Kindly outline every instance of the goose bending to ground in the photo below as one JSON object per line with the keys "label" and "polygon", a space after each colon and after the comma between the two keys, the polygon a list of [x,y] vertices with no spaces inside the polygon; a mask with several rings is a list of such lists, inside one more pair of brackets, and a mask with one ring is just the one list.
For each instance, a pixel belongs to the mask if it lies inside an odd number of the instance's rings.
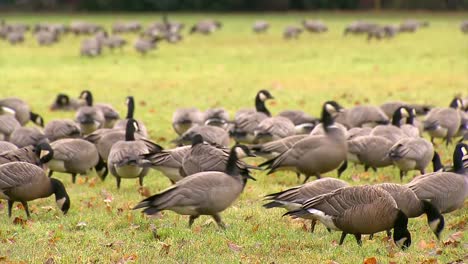
{"label": "goose bending to ground", "polygon": [[28,104],[21,99],[14,97],[10,97],[8,98],[0,99],[0,114],[4,114],[6,113],[14,115],[15,117],[22,126],[26,125],[30,120],[37,125],[44,127],[44,120],[39,114],[32,112]]}
{"label": "goose bending to ground", "polygon": [[0,153],[0,164],[4,164],[12,162],[27,162],[35,165],[41,167],[46,163],[50,161],[53,157],[53,150],[50,145],[46,142],[42,142],[36,146],[31,145],[26,147],[20,148],[15,149],[7,152]]}
{"label": "goose bending to ground", "polygon": [[189,215],[189,228],[193,223],[200,215],[208,215],[212,216],[218,225],[224,229],[225,225],[222,221],[219,213],[223,211],[227,208],[237,199],[244,189],[246,182],[245,175],[241,175],[239,170],[236,165],[238,160],[237,154],[244,152],[246,157],[249,153],[248,147],[239,145],[235,145],[230,152],[226,168],[226,172],[217,172],[213,171],[196,173],[179,181],[174,185],[165,190],[160,193],[145,199],[136,205],[134,209],[144,208],[143,212],[149,215],[155,214],[164,210],[170,210],[183,215]]}
{"label": "goose bending to ground", "polygon": [[113,128],[116,121],[120,119],[120,115],[119,114],[110,104],[98,103],[97,103],[93,105],[93,97],[90,91],[88,90],[83,90],[80,95],[80,99],[84,100],[86,101],[88,106],[94,106],[102,112],[104,118],[104,122],[103,127],[106,128]]}
{"label": "goose bending to ground", "polygon": [[79,108],[75,115],[75,121],[79,124],[81,132],[85,135],[89,134],[100,128],[103,128],[105,124],[105,118],[103,113],[101,109],[93,105],[93,98],[91,93],[86,93],[85,90],[79,98],[83,97],[86,101],[86,105]]}
{"label": "goose bending to ground", "polygon": [[320,179],[322,173],[328,172],[337,168],[346,160],[347,146],[345,139],[345,134],[341,129],[334,125],[333,116],[343,109],[340,105],[333,101],[328,101],[323,104],[321,121],[326,134],[320,135],[311,135],[295,143],[292,148],[272,159],[265,162],[259,166],[269,169],[268,175],[279,170],[292,170],[306,175],[304,183],[313,175]]}
{"label": "goose bending to ground", "polygon": [[52,142],[60,139],[69,138],[79,138],[81,135],[81,131],[79,125],[74,122],[73,120],[69,119],[59,119],[57,120],[53,120],[47,123],[44,129],[44,133],[47,138]]}
{"label": "goose bending to ground", "polygon": [[217,145],[226,147],[229,146],[230,140],[229,133],[221,127],[206,125],[202,125],[198,126],[195,126],[191,128],[184,133],[178,138],[172,141],[180,146],[181,145],[187,145],[191,143],[195,135],[201,135],[206,142]]}
{"label": "goose bending to ground", "polygon": [[59,93],[56,97],[55,101],[52,104],[49,109],[53,111],[76,111],[82,104],[77,100],[69,97],[67,94]]}
{"label": "goose bending to ground", "polygon": [[198,125],[202,125],[203,121],[203,113],[199,110],[196,108],[178,108],[174,113],[172,119],[172,125],[175,132],[179,135],[181,135],[191,128]]}
{"label": "goose bending to ground", "polygon": [[143,159],[141,162],[142,166],[150,167],[159,171],[163,173],[173,184],[180,180],[184,178],[182,171],[182,164],[183,158],[191,151],[191,146],[182,146],[177,148],[153,152],[143,155]]}
{"label": "goose bending to ground", "polygon": [[385,113],[378,107],[374,106],[366,106],[360,105],[349,109],[345,109],[343,113],[341,113],[337,116],[335,121],[344,125],[349,129],[355,127],[374,127],[380,124],[388,124],[389,120]]}
{"label": "goose bending to ground", "polygon": [[42,141],[47,141],[47,139],[45,135],[41,130],[36,127],[19,127],[12,132],[10,136],[9,141],[14,144],[19,148],[31,145],[36,145],[40,143]]}
{"label": "goose bending to ground", "polygon": [[56,179],[47,177],[43,169],[32,164],[24,162],[12,162],[6,164],[0,165],[0,198],[8,200],[8,214],[10,218],[11,216],[14,202],[21,202],[28,218],[30,218],[30,214],[27,202],[35,199],[48,197],[54,193],[57,205],[65,215],[67,213],[70,207],[70,199],[62,182]]}
{"label": "goose bending to ground", "polygon": [[354,186],[341,188],[329,193],[318,196],[304,202],[301,209],[288,212],[284,215],[290,215],[294,217],[309,218],[316,218],[327,227],[333,230],[342,231],[342,233],[339,244],[342,245],[347,234],[354,234],[358,245],[362,245],[361,234],[371,234],[392,229],[394,229],[393,239],[398,246],[404,249],[411,245],[411,235],[407,228],[408,218],[397,206],[397,204],[390,194],[383,189],[371,186]]}
{"label": "goose bending to ground", "polygon": [[286,110],[279,113],[278,116],[281,116],[287,118],[293,122],[295,126],[296,132],[296,134],[309,134],[319,122],[320,121],[316,118],[311,116],[302,111],[298,110]]}
{"label": "goose bending to ground", "polygon": [[284,117],[278,116],[274,117],[270,117],[263,120],[258,124],[257,128],[255,128],[254,133],[255,138],[254,141],[256,143],[262,143],[269,142],[283,138],[295,135],[296,131],[294,123],[290,120]]}

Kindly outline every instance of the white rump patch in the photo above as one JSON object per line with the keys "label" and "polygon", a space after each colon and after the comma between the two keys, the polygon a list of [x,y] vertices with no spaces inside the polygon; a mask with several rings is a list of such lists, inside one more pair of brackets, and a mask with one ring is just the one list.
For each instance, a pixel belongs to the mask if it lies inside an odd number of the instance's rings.
{"label": "white rump patch", "polygon": [[306,210],[313,215],[315,217],[327,227],[333,230],[340,230],[340,229],[336,227],[333,221],[333,217],[329,215],[327,215],[322,211],[315,209],[311,208]]}

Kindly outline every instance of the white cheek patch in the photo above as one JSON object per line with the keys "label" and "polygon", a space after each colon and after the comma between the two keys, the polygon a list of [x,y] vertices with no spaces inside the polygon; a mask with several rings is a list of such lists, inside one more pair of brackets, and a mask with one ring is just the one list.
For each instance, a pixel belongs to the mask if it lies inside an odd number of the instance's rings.
{"label": "white cheek patch", "polygon": [[66,198],[64,197],[56,201],[58,208],[62,209],[63,206],[66,200]]}
{"label": "white cheek patch", "polygon": [[408,112],[405,108],[401,108],[400,110],[400,114],[404,117],[409,117],[409,113]]}
{"label": "white cheek patch", "polygon": [[335,107],[329,104],[326,104],[325,107],[326,111],[330,113],[335,113],[336,111]]}
{"label": "white cheek patch", "polygon": [[126,101],[127,106],[129,104],[130,100],[128,98]]}
{"label": "white cheek patch", "polygon": [[263,92],[259,94],[259,97],[261,101],[265,101],[267,98],[267,97]]}
{"label": "white cheek patch", "polygon": [[434,220],[430,222],[429,221],[429,225],[431,229],[431,230],[435,232],[436,231],[438,226],[440,222],[440,219],[435,219],[437,220]]}
{"label": "white cheek patch", "polygon": [[139,127],[137,123],[135,121],[133,124],[135,131],[139,131]]}
{"label": "white cheek patch", "polygon": [[236,153],[236,154],[238,158],[242,158],[246,156],[247,156],[245,152],[242,148],[238,147],[235,149]]}
{"label": "white cheek patch", "polygon": [[467,155],[468,153],[468,152],[465,147],[462,147],[462,152],[463,156]]}
{"label": "white cheek patch", "polygon": [[43,157],[47,156],[50,152],[47,150],[41,150],[40,153],[39,157],[42,159]]}

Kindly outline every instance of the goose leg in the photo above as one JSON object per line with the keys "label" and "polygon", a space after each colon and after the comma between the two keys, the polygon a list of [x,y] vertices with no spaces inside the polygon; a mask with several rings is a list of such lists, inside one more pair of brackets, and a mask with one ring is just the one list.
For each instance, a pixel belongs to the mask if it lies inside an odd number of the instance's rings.
{"label": "goose leg", "polygon": [[305,181],[304,179],[303,184],[305,184],[311,176],[310,175],[306,175],[305,177]]}
{"label": "goose leg", "polygon": [[377,172],[377,168],[373,167],[371,167],[374,172],[376,173]]}
{"label": "goose leg", "polygon": [[342,165],[338,168],[338,177],[339,179],[341,175],[347,168],[348,164],[347,160],[345,160]]}
{"label": "goose leg", "polygon": [[368,172],[368,171],[370,167],[368,165],[364,165],[364,171],[367,172]]}
{"label": "goose leg", "polygon": [[347,236],[347,233],[346,232],[342,232],[341,237],[339,243],[339,245],[342,245],[346,236]]}
{"label": "goose leg", "polygon": [[116,177],[117,190],[118,189],[120,189],[121,182],[121,178],[120,177]]}
{"label": "goose leg", "polygon": [[189,220],[189,225],[188,223],[189,228],[193,225],[194,221],[200,216],[198,215],[190,215]]}
{"label": "goose leg", "polygon": [[8,200],[8,215],[10,219],[12,214],[12,209],[14,201]]}
{"label": "goose leg", "polygon": [[326,228],[326,230],[330,233],[333,231],[329,228]]}
{"label": "goose leg", "polygon": [[143,186],[143,176],[140,176],[139,179],[139,185],[142,186]]}
{"label": "goose leg", "polygon": [[72,183],[75,184],[76,182],[76,174],[72,174]]}
{"label": "goose leg", "polygon": [[297,175],[298,182],[300,182],[300,178],[301,174],[298,172],[296,172],[296,177]]}
{"label": "goose leg", "polygon": [[445,140],[446,142],[446,146],[447,146],[452,143],[452,142],[451,138],[447,136]]}
{"label": "goose leg", "polygon": [[372,240],[374,236],[374,234],[370,234],[369,236],[369,240]]}
{"label": "goose leg", "polygon": [[27,202],[23,201],[21,202],[24,208],[28,219],[31,218]]}
{"label": "goose leg", "polygon": [[391,230],[387,230],[386,233],[388,237],[391,237],[392,233],[391,234]]}
{"label": "goose leg", "polygon": [[213,218],[216,222],[220,228],[225,229],[226,229],[226,227],[224,223],[223,223],[219,214],[215,214],[211,216],[213,217]]}
{"label": "goose leg", "polygon": [[311,228],[310,232],[313,233],[315,228],[315,226],[317,222],[317,220],[316,219],[312,219],[311,224]]}
{"label": "goose leg", "polygon": [[401,170],[400,171],[400,181],[401,183],[404,176],[405,176],[405,172]]}
{"label": "goose leg", "polygon": [[355,237],[358,245],[361,246],[362,246],[361,234],[354,234]]}
{"label": "goose leg", "polygon": [[53,170],[49,170],[48,176],[49,178],[52,177],[52,176],[54,172]]}

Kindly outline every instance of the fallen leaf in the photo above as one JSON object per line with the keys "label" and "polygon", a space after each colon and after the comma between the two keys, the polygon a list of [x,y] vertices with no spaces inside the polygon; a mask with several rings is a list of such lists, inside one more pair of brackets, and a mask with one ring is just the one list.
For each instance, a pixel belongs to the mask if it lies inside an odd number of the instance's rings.
{"label": "fallen leaf", "polygon": [[150,197],[151,195],[149,188],[141,186],[138,189],[139,194],[144,197]]}
{"label": "fallen leaf", "polygon": [[359,182],[360,181],[360,177],[359,174],[354,174],[356,175],[352,175],[352,180],[355,182]]}
{"label": "fallen leaf", "polygon": [[26,224],[27,222],[28,221],[20,217],[15,217],[13,223],[17,225],[20,225],[24,227]]}
{"label": "fallen leaf", "polygon": [[258,224],[257,224],[252,228],[252,232],[254,232],[254,233],[258,231],[260,225]]}
{"label": "fallen leaf", "polygon": [[242,249],[242,247],[233,243],[229,241],[228,240],[227,244],[230,249],[235,252],[240,252]]}
{"label": "fallen leaf", "polygon": [[159,254],[162,255],[168,255],[169,253],[169,251],[171,247],[171,245],[166,243],[160,242],[162,246],[160,251]]}
{"label": "fallen leaf", "polygon": [[371,258],[366,258],[363,263],[366,264],[377,264],[377,259],[374,257],[369,257]]}
{"label": "fallen leaf", "polygon": [[432,242],[434,241],[428,243],[424,240],[421,240],[419,243],[419,247],[422,249],[431,249],[435,248],[435,242]]}
{"label": "fallen leaf", "polygon": [[55,211],[55,208],[51,206],[45,206],[41,207],[41,209],[47,211],[45,212]]}
{"label": "fallen leaf", "polygon": [[450,234],[450,238],[451,238],[456,241],[461,241],[461,240],[463,237],[463,232],[459,232],[461,231],[454,233],[451,235]]}
{"label": "fallen leaf", "polygon": [[49,258],[43,263],[46,264],[54,264],[55,262],[53,258]]}
{"label": "fallen leaf", "polygon": [[93,177],[89,182],[88,186],[91,188],[95,187],[97,180],[97,178]]}
{"label": "fallen leaf", "polygon": [[430,259],[426,259],[419,263],[422,264],[431,264],[438,263],[437,260],[437,259],[432,258]]}
{"label": "fallen leaf", "polygon": [[141,106],[146,106],[147,103],[145,102],[147,101],[141,100],[139,102],[140,107]]}
{"label": "fallen leaf", "polygon": [[248,215],[250,216],[246,216],[244,219],[244,221],[247,221],[253,218],[253,215]]}

